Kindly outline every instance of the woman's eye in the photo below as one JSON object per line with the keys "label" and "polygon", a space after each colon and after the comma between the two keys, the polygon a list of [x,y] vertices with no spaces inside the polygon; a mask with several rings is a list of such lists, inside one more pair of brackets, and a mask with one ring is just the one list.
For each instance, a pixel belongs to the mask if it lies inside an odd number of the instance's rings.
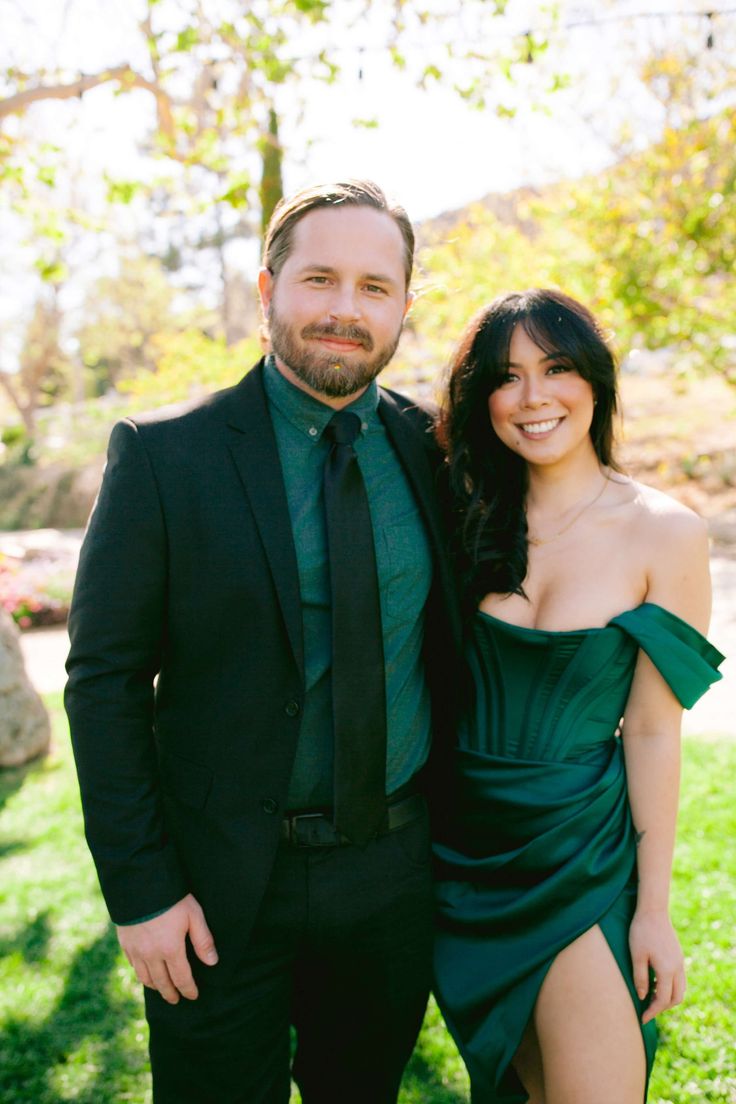
{"label": "woman's eye", "polygon": [[561,363],[550,365],[547,371],[553,374],[569,372],[573,370],[571,365]]}

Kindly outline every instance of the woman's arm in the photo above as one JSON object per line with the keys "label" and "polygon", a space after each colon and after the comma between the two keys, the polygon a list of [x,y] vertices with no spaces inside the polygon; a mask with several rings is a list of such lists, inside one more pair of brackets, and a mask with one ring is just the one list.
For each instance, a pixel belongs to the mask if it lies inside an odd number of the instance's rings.
{"label": "woman's arm", "polygon": [[[623,737],[630,805],[638,840],[637,868],[639,881],[637,906],[630,930],[630,944],[636,989],[642,1000],[649,991],[649,970],[653,970],[657,984],[642,1022],[681,1001],[686,987],[682,953],[669,917],[669,894],[679,791],[681,705],[646,654],[640,653],[624,718]],[[651,520],[651,531],[646,535],[653,548],[646,599],[662,606],[704,633],[708,627],[711,600],[707,530],[700,518],[673,505],[673,512],[657,513]]]}

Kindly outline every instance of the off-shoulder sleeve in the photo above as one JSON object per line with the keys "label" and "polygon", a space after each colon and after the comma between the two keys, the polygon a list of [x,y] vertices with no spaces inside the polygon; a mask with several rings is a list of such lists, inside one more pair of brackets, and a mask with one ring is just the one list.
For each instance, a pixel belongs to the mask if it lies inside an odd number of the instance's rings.
{"label": "off-shoulder sleeve", "polygon": [[653,662],[684,708],[691,708],[713,683],[723,678],[717,669],[725,658],[705,637],[685,621],[657,604],[645,603],[616,617],[609,624],[617,626],[634,639]]}

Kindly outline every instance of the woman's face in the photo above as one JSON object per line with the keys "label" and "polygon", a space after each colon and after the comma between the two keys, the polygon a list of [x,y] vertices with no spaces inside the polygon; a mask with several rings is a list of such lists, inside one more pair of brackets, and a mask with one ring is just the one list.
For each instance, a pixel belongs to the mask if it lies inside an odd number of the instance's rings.
{"label": "woman's face", "polygon": [[509,362],[499,384],[488,399],[491,422],[496,434],[505,445],[533,466],[555,464],[580,448],[592,448],[590,432],[594,406],[593,386],[578,373],[566,356],[547,353],[536,344],[518,323],[512,334],[509,350]]}

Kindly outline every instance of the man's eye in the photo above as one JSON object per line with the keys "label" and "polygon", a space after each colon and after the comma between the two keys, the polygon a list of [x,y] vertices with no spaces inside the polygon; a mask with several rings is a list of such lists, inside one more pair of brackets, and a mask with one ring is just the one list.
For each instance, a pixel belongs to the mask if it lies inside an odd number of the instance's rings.
{"label": "man's eye", "polygon": [[371,293],[375,293],[383,295],[386,294],[386,289],[379,285],[369,284],[365,286],[367,291]]}

